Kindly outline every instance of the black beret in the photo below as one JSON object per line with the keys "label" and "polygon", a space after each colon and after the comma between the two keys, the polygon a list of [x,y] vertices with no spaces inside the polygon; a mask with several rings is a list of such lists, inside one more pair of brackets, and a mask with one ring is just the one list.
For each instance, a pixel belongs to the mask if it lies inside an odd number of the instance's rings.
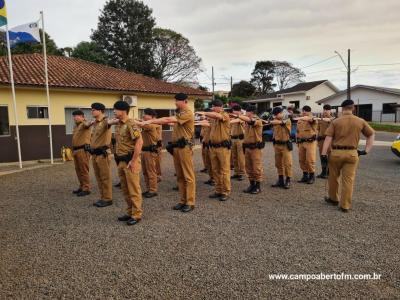
{"label": "black beret", "polygon": [[323,106],[323,109],[326,110],[331,110],[331,105],[327,104]]}
{"label": "black beret", "polygon": [[81,110],[76,110],[74,111],[73,111],[72,115],[75,116],[79,115],[80,116],[84,116],[84,112]]}
{"label": "black beret", "polygon": [[311,112],[311,107],[307,105],[303,107],[302,110],[306,112]]}
{"label": "black beret", "polygon": [[276,115],[282,112],[283,111],[282,107],[278,106],[276,107],[274,107],[272,111],[272,114],[275,115]]}
{"label": "black beret", "polygon": [[144,108],[144,113],[145,115],[149,115],[153,117],[155,117],[157,114],[155,110],[151,108],[146,108],[145,110]]}
{"label": "black beret", "polygon": [[105,110],[105,108],[104,104],[100,103],[93,103],[91,106],[92,109],[103,111]]}
{"label": "black beret", "polygon": [[341,105],[341,107],[351,106],[354,105],[354,101],[349,99],[344,101],[343,101]]}
{"label": "black beret", "polygon": [[125,111],[129,111],[130,107],[128,103],[124,101],[120,100],[120,101],[115,102],[114,107],[115,110]]}
{"label": "black beret", "polygon": [[246,108],[246,112],[256,112],[257,111],[257,107],[254,105],[248,105]]}
{"label": "black beret", "polygon": [[241,111],[242,107],[240,105],[236,104],[237,105],[233,105],[232,108],[233,111]]}
{"label": "black beret", "polygon": [[223,106],[223,102],[221,100],[217,99],[215,101],[214,99],[211,103],[212,106],[217,107],[221,107]]}
{"label": "black beret", "polygon": [[188,99],[188,95],[184,93],[179,93],[175,95],[175,99],[178,101],[184,101]]}

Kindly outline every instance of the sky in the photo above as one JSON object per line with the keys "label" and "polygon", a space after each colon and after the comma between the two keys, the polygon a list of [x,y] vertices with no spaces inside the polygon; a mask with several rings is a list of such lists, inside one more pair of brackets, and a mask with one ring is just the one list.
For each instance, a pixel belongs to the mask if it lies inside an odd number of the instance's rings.
{"label": "sky", "polygon": [[[302,69],[306,74],[306,81],[328,79],[340,89],[346,88],[346,69],[339,57],[333,51],[338,51],[347,60],[347,49],[351,49],[352,85],[361,84],[400,88],[400,0],[382,0],[378,1],[362,0],[221,0],[143,0],[152,10],[158,26],[175,30],[188,38],[196,51],[203,61],[203,72],[198,77],[200,84],[211,87],[211,70],[214,65],[216,81],[216,90],[230,90],[230,76],[234,82],[249,80],[256,61],[263,60],[285,60]],[[81,41],[89,39],[92,29],[96,28],[99,13],[106,0],[6,0],[10,27],[37,20],[40,10],[44,10],[46,30],[56,42],[59,47],[74,46]]]}

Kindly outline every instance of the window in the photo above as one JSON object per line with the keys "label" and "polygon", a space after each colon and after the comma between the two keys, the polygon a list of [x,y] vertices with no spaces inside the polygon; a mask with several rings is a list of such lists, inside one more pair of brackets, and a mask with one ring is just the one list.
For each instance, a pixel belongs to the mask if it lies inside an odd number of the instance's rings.
{"label": "window", "polygon": [[297,110],[300,106],[300,101],[289,101],[290,105],[290,106],[294,106]]}
{"label": "window", "polygon": [[[77,110],[81,110],[84,112],[86,120],[91,120],[93,119],[91,113],[91,108],[82,108],[77,107],[73,108],[65,108],[65,118],[66,130],[66,134],[68,135],[72,134],[74,126],[74,120],[72,115],[73,111]],[[105,111],[105,115],[109,118],[114,118],[114,116],[113,109],[106,109]]]}
{"label": "window", "polygon": [[282,106],[282,102],[274,102],[272,105],[273,107]]}
{"label": "window", "polygon": [[310,96],[306,96],[306,100],[310,100],[312,98]]}
{"label": "window", "polygon": [[[155,111],[157,114],[157,118],[167,117],[172,116],[175,114],[175,110],[163,109],[155,109]],[[172,130],[171,126],[167,125],[163,125],[163,131],[170,131]],[[144,109],[139,109],[139,116],[140,120],[142,118],[144,113]]]}
{"label": "window", "polygon": [[47,119],[48,117],[48,109],[47,107],[35,106],[28,106],[27,109],[27,115],[28,119]]}
{"label": "window", "polygon": [[382,113],[385,114],[395,114],[396,112],[395,104],[396,105],[398,104],[396,103],[384,103],[382,109]]}
{"label": "window", "polygon": [[9,118],[8,111],[8,107],[6,106],[0,106],[0,136],[9,136],[10,134]]}

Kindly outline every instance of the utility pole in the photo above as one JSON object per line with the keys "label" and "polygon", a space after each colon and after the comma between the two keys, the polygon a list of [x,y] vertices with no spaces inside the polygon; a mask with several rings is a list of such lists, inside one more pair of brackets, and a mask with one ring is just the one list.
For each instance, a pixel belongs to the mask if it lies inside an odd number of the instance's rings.
{"label": "utility pole", "polygon": [[231,98],[232,96],[233,82],[233,78],[231,75],[230,82],[230,86]]}
{"label": "utility pole", "polygon": [[348,56],[347,73],[347,99],[351,99],[351,82],[350,78],[351,74],[351,51],[352,50],[348,49]]}
{"label": "utility pole", "polygon": [[213,93],[212,99],[215,100],[215,81],[214,72],[214,68],[212,65],[212,95]]}

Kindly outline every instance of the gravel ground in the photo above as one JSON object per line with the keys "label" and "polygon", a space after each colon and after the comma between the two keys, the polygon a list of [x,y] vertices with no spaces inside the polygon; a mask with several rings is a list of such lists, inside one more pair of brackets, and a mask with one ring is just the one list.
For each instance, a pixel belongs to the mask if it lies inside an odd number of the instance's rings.
{"label": "gravel ground", "polygon": [[[222,203],[206,198],[213,190],[201,183],[208,178],[198,172],[197,208],[193,213],[184,214],[170,210],[177,200],[177,194],[170,189],[175,185],[171,158],[165,153],[163,165],[164,180],[161,184],[159,197],[145,200],[144,220],[133,228],[117,222],[116,218],[125,208],[119,189],[115,189],[114,206],[98,210],[91,205],[96,199],[97,191],[85,199],[73,197],[71,191],[76,184],[72,163],[0,177],[1,198],[0,203],[0,299],[45,299],[49,298],[104,299],[210,299],[308,298],[389,299],[400,298],[399,232],[400,208],[399,198],[400,192],[399,178],[400,160],[393,155],[388,147],[378,147],[367,157],[363,157],[359,170],[355,192],[353,210],[347,215],[323,202],[325,182],[319,179],[314,186],[295,184],[291,190],[276,190],[269,187],[276,179],[271,145],[267,145],[264,156],[266,175],[262,195],[246,196],[240,192],[248,182],[234,183],[232,200]],[[322,272],[357,274],[382,273],[382,280],[356,281],[272,281],[267,275],[278,273],[293,274]],[[200,154],[197,150],[195,155],[197,171],[201,168]],[[300,176],[297,160],[294,165],[296,177]]]}

